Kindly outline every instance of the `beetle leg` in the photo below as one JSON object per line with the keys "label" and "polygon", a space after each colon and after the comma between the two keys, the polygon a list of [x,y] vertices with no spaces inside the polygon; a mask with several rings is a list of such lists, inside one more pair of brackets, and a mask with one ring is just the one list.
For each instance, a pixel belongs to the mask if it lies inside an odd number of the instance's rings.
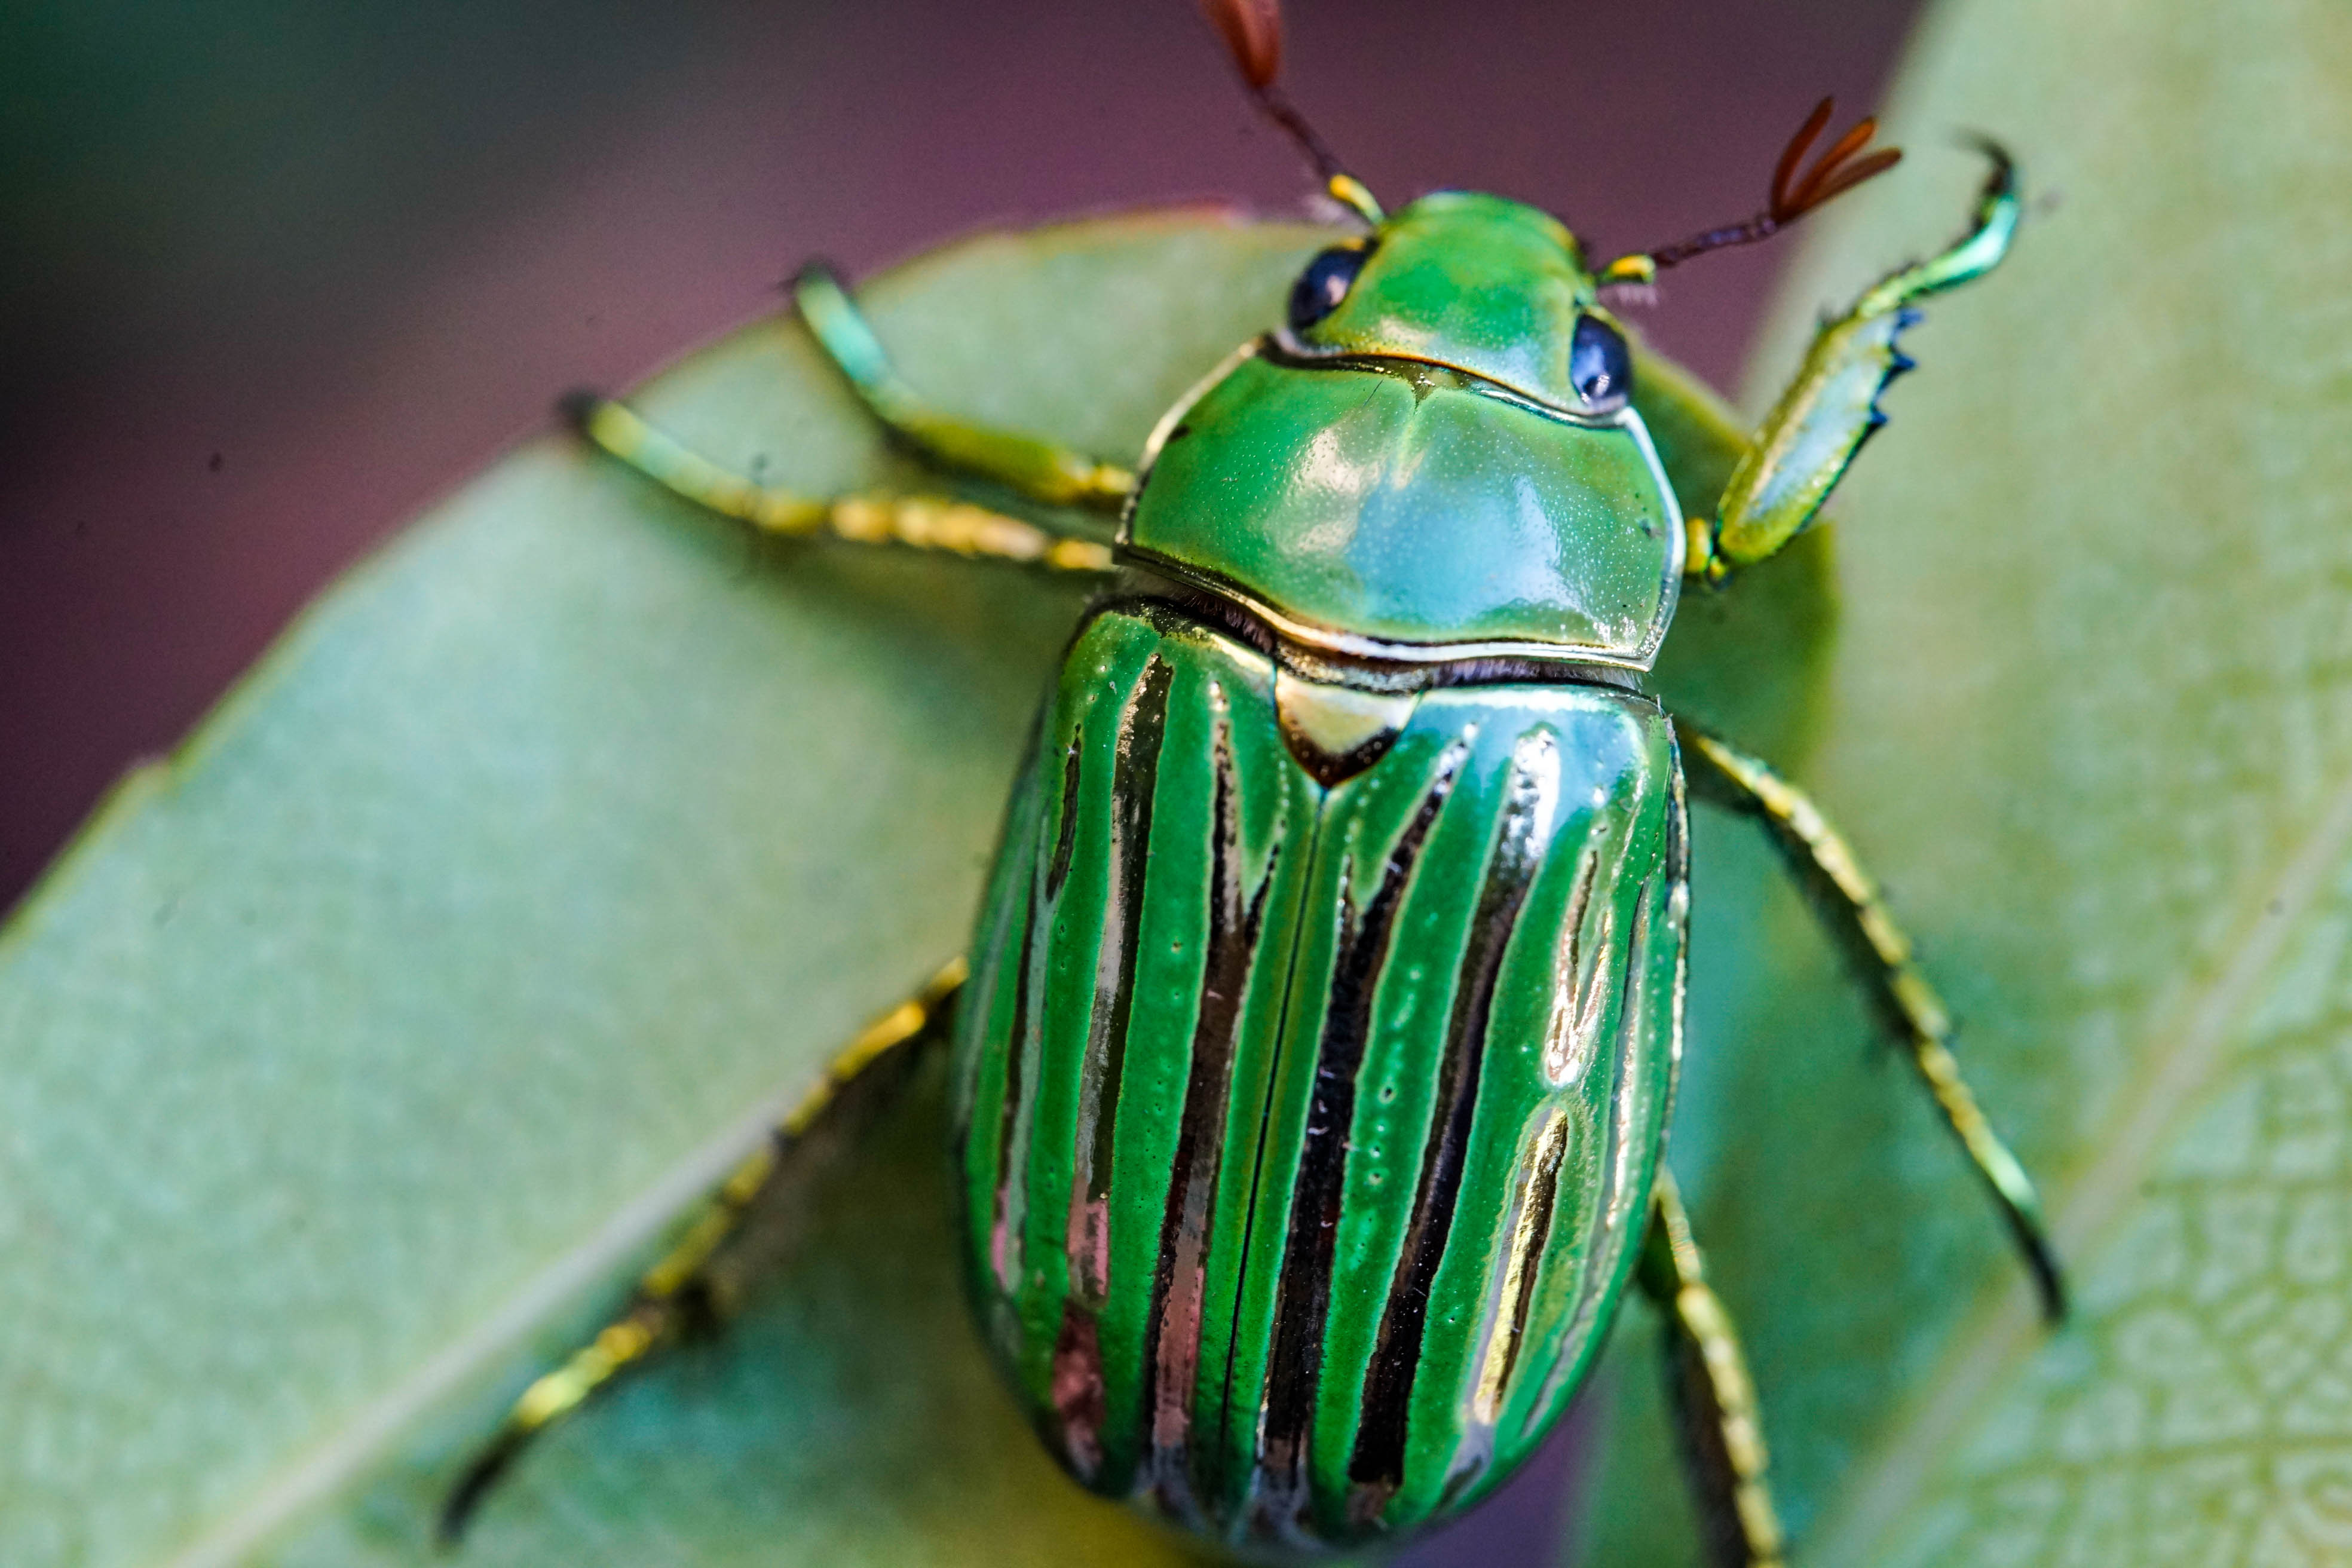
{"label": "beetle leg", "polygon": [[639,1279],[625,1307],[559,1367],[537,1379],[520,1395],[496,1433],[477,1450],[445,1499],[436,1531],[443,1543],[455,1543],[487,1494],[528,1445],[625,1370],[677,1340],[683,1331],[719,1314],[720,1304],[709,1271],[791,1157],[829,1118],[849,1089],[877,1081],[876,1068],[905,1060],[934,1030],[966,979],[966,963],[961,957],[941,969],[914,995],[872,1023],[831,1061],[819,1083],[773,1128],[768,1140],[689,1213],[673,1247]]}
{"label": "beetle leg", "polygon": [[1661,1165],[1654,1191],[1650,1226],[1637,1272],[1641,1284],[1666,1317],[1669,1373],[1706,1534],[1716,1561],[1726,1568],[1780,1568],[1782,1534],[1766,1476],[1769,1461],[1756,1392],[1728,1313],[1704,1278],[1703,1261],[1671,1174]]}
{"label": "beetle leg", "polygon": [[1919,320],[1917,301],[1983,276],[2006,255],[2022,213],[2022,204],[2011,160],[1998,146],[1979,143],[1995,166],[1981,192],[1969,230],[1941,254],[1895,272],[1873,288],[1843,316],[1822,327],[1795,379],[1784,392],[1726,485],[1712,523],[1694,523],[1686,571],[1712,581],[1775,554],[1812,521],[1867,437],[1886,421],[1877,401],[1885,385],[1914,364],[1896,346],[1898,335]]}
{"label": "beetle leg", "polygon": [[1800,873],[1856,959],[1872,979],[1886,1016],[1907,1041],[1915,1067],[2002,1211],[2035,1281],[2047,1316],[2056,1321],[2066,1311],[2063,1274],[2047,1232],[2037,1191],[2019,1161],[1991,1127],[1962,1077],[1948,1043],[1954,1028],[1943,1002],[1913,962],[1912,948],[1849,844],[1807,795],[1763,763],[1677,719],[1684,751],[1702,764],[1691,775],[1704,795],[1762,820],[1790,866]]}
{"label": "beetle leg", "polygon": [[1115,513],[1122,509],[1138,486],[1135,473],[1029,436],[968,424],[934,413],[898,378],[877,335],[835,275],[823,263],[810,263],[790,285],[795,305],[818,342],[870,411],[896,436],[939,465],[993,480],[1038,503],[1087,507]]}
{"label": "beetle leg", "polygon": [[567,410],[584,437],[598,448],[684,500],[766,532],[790,537],[829,536],[855,542],[886,544],[1041,566],[1051,571],[1106,573],[1113,563],[1109,547],[1094,541],[1059,536],[1034,523],[951,498],[889,492],[861,492],[824,500],[754,482],[694,452],[617,401],[583,393],[567,402]]}

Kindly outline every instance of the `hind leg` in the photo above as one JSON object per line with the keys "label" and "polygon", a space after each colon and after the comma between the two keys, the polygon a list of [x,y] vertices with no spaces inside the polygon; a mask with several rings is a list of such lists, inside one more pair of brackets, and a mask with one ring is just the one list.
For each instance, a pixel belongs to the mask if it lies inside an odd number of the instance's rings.
{"label": "hind leg", "polygon": [[677,1241],[637,1282],[626,1305],[587,1342],[523,1392],[496,1433],[477,1450],[445,1500],[436,1532],[444,1542],[457,1542],[484,1499],[527,1446],[625,1371],[673,1342],[690,1326],[723,1315],[723,1303],[710,1288],[709,1268],[794,1152],[833,1113],[848,1090],[875,1081],[878,1069],[905,1060],[934,1030],[963,984],[967,967],[960,958],[940,970],[919,992],[870,1025],[833,1059],[821,1080],[719,1188],[681,1218]]}
{"label": "hind leg", "polygon": [[1728,1314],[1705,1279],[1703,1262],[1672,1176],[1661,1167],[1638,1279],[1666,1319],[1668,1373],[1708,1551],[1718,1568],[1782,1568],[1782,1534],[1766,1476],[1769,1459],[1753,1384]]}

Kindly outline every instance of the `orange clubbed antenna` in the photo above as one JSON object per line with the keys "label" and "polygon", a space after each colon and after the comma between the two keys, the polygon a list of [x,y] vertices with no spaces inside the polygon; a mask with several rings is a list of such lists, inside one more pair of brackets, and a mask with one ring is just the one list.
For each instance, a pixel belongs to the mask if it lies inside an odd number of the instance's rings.
{"label": "orange clubbed antenna", "polygon": [[1282,49],[1281,18],[1276,0],[1204,0],[1204,10],[1223,37],[1242,76],[1254,91],[1263,92],[1271,88],[1279,73]]}
{"label": "orange clubbed antenna", "polygon": [[1302,148],[1326,186],[1334,188],[1341,182],[1359,189],[1336,155],[1276,86],[1283,53],[1283,29],[1278,0],[1202,0],[1204,12],[1223,40],[1240,75],[1265,113]]}
{"label": "orange clubbed antenna", "polygon": [[1812,164],[1800,172],[1805,154],[1828,124],[1833,111],[1833,99],[1823,98],[1784,148],[1772,177],[1766,208],[1743,223],[1710,230],[1648,253],[1652,270],[1665,268],[1711,250],[1763,240],[1840,195],[1894,166],[1902,157],[1900,149],[1889,147],[1865,152],[1877,131],[1875,118],[1864,118],[1841,135]]}

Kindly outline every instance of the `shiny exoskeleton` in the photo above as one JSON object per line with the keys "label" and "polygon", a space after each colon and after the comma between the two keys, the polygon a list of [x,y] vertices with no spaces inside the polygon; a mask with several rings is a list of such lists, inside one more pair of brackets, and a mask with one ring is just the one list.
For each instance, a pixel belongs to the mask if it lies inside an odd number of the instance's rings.
{"label": "shiny exoskeleton", "polygon": [[964,502],[890,492],[813,500],[730,476],[603,398],[574,410],[594,444],[676,492],[765,530],[950,551],[1101,576],[1040,718],[969,953],[863,1036],[597,1340],[531,1390],[451,1498],[453,1530],[529,1437],[677,1331],[700,1275],[781,1157],[866,1068],[928,1037],[953,1003],[956,1163],[968,1273],[983,1333],[1043,1438],[1080,1482],[1255,1555],[1310,1554],[1400,1536],[1470,1506],[1523,1459],[1560,1415],[1636,1281],[1663,1309],[1705,1521],[1722,1562],[1768,1565],[1781,1556],[1751,1387],[1663,1159],[1682,1036],[1688,876],[1685,782],[1762,819],[1849,941],[1930,1089],[2010,1221],[2053,1312],[2062,1300],[2032,1188],[1959,1080],[1943,1009],[1851,848],[1804,795],[1758,760],[1669,716],[1643,689],[1684,590],[1771,556],[1805,528],[1872,430],[1917,300],[1990,271],[2009,247],[2021,209],[2002,154],[1958,243],[1888,278],[1831,323],[1705,513],[1685,518],[1641,408],[1692,427],[1690,393],[1644,369],[1603,296],[1711,248],[1762,237],[1893,162],[1864,123],[1801,171],[1826,102],[1783,154],[1768,208],[1744,224],[1599,266],[1551,216],[1493,195],[1439,192],[1387,215],[1274,92],[1270,5],[1213,4],[1247,79],[1361,224],[1305,263],[1283,320],[1226,358],[1160,423],[1136,472],[932,412],[906,388],[848,295],[821,269],[797,282],[801,315],[866,405],[917,452],[1039,502],[1118,512],[1111,545]]}
{"label": "shiny exoskeleton", "polygon": [[[1326,252],[1306,268],[1284,328],[1243,353],[1161,424],[1122,537],[1129,579],[1094,608],[1072,646],[1009,825],[961,1017],[963,1205],[983,1323],[1073,1473],[1223,1538],[1330,1544],[1403,1530],[1475,1500],[1556,1419],[1612,1318],[1642,1241],[1674,1075],[1686,899],[1682,782],[1670,721],[1626,679],[1654,658],[1684,576],[1684,521],[1630,398],[1630,358],[1565,230],[1543,214],[1490,197],[1449,194],[1415,203],[1361,246]],[[1479,300],[1508,300],[1516,320],[1490,321]]]}

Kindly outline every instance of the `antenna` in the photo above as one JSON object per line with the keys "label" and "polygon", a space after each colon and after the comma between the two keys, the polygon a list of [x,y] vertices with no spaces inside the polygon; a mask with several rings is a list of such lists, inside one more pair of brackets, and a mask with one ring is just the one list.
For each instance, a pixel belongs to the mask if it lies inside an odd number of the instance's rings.
{"label": "antenna", "polygon": [[1334,153],[1276,84],[1282,60],[1283,29],[1278,0],[1202,0],[1204,12],[1223,40],[1238,71],[1263,112],[1299,145],[1329,195],[1375,226],[1382,220],[1381,209],[1366,187],[1347,172]]}
{"label": "antenna", "polygon": [[1766,208],[1740,224],[1708,230],[1650,252],[1619,258],[1604,268],[1600,278],[1604,285],[1649,283],[1657,272],[1712,250],[1761,241],[1842,194],[1893,167],[1903,156],[1899,148],[1886,147],[1864,153],[1876,132],[1875,118],[1864,118],[1843,133],[1801,175],[1798,166],[1833,115],[1834,100],[1824,96],[1787,144],[1774,171]]}

